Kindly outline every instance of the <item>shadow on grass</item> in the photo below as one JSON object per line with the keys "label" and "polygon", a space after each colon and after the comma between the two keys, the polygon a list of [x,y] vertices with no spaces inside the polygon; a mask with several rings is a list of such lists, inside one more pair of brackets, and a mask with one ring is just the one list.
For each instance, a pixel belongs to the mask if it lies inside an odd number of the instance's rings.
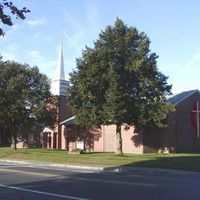
{"label": "shadow on grass", "polygon": [[125,165],[121,165],[120,168],[127,167],[131,167],[135,166],[140,167],[161,168],[169,169],[184,170],[198,172],[200,172],[200,154],[187,155],[186,153],[183,157],[183,155],[175,154],[171,154],[167,155],[158,155],[156,158],[156,156],[151,159],[145,160],[141,160],[135,161],[131,163]]}
{"label": "shadow on grass", "polygon": [[[143,167],[158,168],[169,169],[184,170],[189,171],[200,172],[200,154],[196,153],[192,154],[190,153],[186,154],[157,154],[153,154],[133,155],[128,154],[120,155],[116,155],[112,153],[108,153],[86,152],[88,153],[84,153],[84,155],[92,156],[96,157],[99,153],[100,158],[105,159],[110,156],[113,157],[113,161],[119,161],[117,165],[117,163],[112,167],[108,167],[104,169],[108,170],[119,169],[125,167]],[[120,164],[120,162],[123,162],[123,160],[128,164]]]}

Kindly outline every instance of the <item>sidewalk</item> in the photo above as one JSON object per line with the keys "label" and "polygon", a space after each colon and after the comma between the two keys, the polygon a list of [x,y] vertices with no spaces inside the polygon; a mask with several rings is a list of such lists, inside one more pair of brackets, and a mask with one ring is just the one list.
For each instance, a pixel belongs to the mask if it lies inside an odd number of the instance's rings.
{"label": "sidewalk", "polygon": [[100,166],[92,165],[72,164],[68,164],[50,163],[32,160],[23,160],[5,159],[1,159],[0,157],[0,163],[2,164],[9,165],[7,164],[16,165],[22,165],[26,167],[39,167],[56,169],[65,170],[69,169],[70,170],[81,170],[95,172],[114,172],[118,173],[122,172],[127,173],[133,173],[151,175],[156,175],[154,174],[161,175],[200,175],[200,173],[181,170],[166,169],[160,168],[152,168],[133,166]]}

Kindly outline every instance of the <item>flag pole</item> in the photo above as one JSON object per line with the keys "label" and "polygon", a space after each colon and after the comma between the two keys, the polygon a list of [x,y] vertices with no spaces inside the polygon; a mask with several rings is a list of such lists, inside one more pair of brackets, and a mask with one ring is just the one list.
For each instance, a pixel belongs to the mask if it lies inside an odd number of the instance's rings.
{"label": "flag pole", "polygon": [[199,132],[199,102],[197,100],[197,119],[196,117],[197,121],[197,137],[198,139],[200,135]]}

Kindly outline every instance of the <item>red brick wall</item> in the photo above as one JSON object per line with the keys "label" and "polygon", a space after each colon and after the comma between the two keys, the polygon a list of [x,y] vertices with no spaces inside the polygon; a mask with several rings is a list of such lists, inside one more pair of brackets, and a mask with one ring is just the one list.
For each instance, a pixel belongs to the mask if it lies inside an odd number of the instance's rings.
{"label": "red brick wall", "polygon": [[63,96],[59,96],[58,99],[59,103],[58,104],[59,108],[58,112],[59,116],[59,122],[61,122],[72,116],[72,112],[71,108],[68,103],[67,101],[67,97]]}
{"label": "red brick wall", "polygon": [[[99,140],[94,142],[94,151],[99,152],[115,152],[116,146],[116,125],[111,125],[107,126],[103,126],[101,127],[102,135],[99,139]],[[140,134],[134,133],[134,127],[130,127],[130,129],[126,130],[124,125],[123,127],[122,125],[122,148],[124,153],[143,153],[142,135]],[[140,143],[135,145],[134,136],[138,138],[136,139],[140,141]]]}
{"label": "red brick wall", "polygon": [[132,125],[127,131],[125,128],[125,126],[122,126],[122,148],[124,153],[135,153],[139,154],[143,153],[143,136],[140,132],[140,134],[136,132],[135,133],[135,129]]}
{"label": "red brick wall", "polygon": [[[66,96],[59,96],[58,99],[58,123],[62,122],[63,121],[72,116],[72,114],[71,107],[68,105],[67,98]],[[63,133],[64,133],[63,129],[61,125],[56,125],[55,129],[53,130],[57,133],[56,138],[57,141],[55,142],[56,144],[56,148],[59,149],[65,149],[66,147],[65,142],[66,144],[65,138]],[[53,149],[53,146],[52,147]]]}

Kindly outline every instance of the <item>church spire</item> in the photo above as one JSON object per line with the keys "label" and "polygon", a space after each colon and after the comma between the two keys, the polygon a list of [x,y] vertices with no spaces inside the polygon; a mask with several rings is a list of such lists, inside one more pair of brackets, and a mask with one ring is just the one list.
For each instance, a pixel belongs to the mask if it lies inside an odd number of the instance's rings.
{"label": "church spire", "polygon": [[68,95],[66,93],[66,88],[67,88],[69,84],[68,81],[65,80],[64,66],[63,49],[63,43],[61,38],[61,42],[59,50],[59,55],[57,63],[55,76],[54,78],[51,82],[51,93],[54,95],[60,96],[64,96]]}
{"label": "church spire", "polygon": [[59,55],[57,63],[57,70],[55,80],[65,80],[64,66],[63,51],[63,41],[61,38],[61,42],[59,51]]}

